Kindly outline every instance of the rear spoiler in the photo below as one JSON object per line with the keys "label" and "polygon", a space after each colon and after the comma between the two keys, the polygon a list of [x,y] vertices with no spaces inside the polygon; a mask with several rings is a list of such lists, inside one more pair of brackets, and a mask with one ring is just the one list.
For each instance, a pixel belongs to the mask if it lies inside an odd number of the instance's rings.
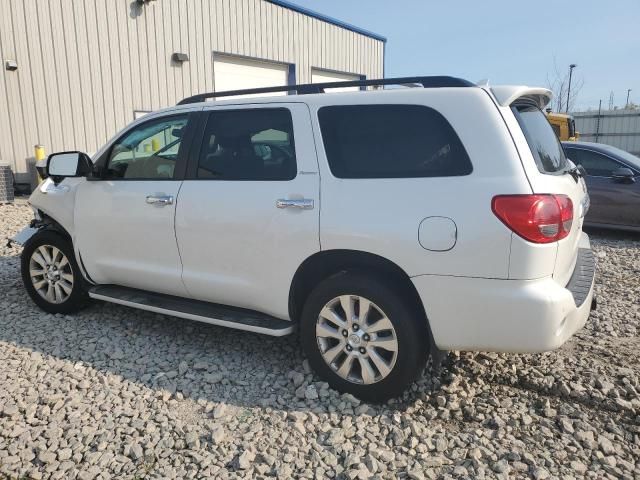
{"label": "rear spoiler", "polygon": [[508,107],[518,100],[522,100],[535,103],[542,111],[552,99],[552,93],[549,89],[543,88],[535,88],[524,86],[492,86],[485,88],[492,93],[500,106]]}

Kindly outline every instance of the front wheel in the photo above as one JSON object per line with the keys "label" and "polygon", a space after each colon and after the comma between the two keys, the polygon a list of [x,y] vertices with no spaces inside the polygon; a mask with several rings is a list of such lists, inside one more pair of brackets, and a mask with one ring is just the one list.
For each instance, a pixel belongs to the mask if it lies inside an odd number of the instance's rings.
{"label": "front wheel", "polygon": [[302,314],[300,330],[303,348],[313,369],[334,388],[343,392],[348,392],[364,400],[378,402],[400,395],[423,371],[429,354],[429,340],[425,321],[411,303],[392,286],[374,276],[361,273],[346,272],[326,279],[317,286],[307,300]]}
{"label": "front wheel", "polygon": [[49,231],[41,231],[32,237],[24,247],[21,257],[21,272],[24,285],[32,300],[42,309],[50,313],[70,313],[80,310],[86,303],[88,298],[78,266],[75,260],[73,249],[71,244],[59,234]]}

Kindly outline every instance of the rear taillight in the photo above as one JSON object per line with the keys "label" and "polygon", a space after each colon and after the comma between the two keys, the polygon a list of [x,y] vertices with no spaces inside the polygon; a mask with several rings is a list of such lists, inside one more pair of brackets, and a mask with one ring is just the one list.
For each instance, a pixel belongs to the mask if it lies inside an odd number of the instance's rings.
{"label": "rear taillight", "polygon": [[500,195],[492,198],[492,211],[502,222],[514,232],[526,240],[536,243],[551,243],[562,239],[569,235],[573,219],[573,205],[571,199],[565,195],[538,194],[530,195]]}
{"label": "rear taillight", "polygon": [[561,213],[562,231],[566,233],[561,238],[566,237],[570,232],[573,220],[573,204],[571,200],[568,196],[564,195],[556,195],[555,197],[561,209]]}

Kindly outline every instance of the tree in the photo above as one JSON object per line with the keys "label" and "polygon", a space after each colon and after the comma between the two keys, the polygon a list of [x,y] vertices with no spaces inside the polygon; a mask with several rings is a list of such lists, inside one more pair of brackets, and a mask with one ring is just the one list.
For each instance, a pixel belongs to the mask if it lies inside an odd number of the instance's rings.
{"label": "tree", "polygon": [[575,101],[581,90],[584,84],[584,80],[575,74],[575,69],[572,79],[569,103],[569,107],[567,110],[567,97],[569,82],[569,72],[567,68],[563,73],[559,68],[554,56],[554,70],[551,75],[547,74],[547,86],[553,93],[553,100],[550,106],[556,112],[572,111],[575,104]]}

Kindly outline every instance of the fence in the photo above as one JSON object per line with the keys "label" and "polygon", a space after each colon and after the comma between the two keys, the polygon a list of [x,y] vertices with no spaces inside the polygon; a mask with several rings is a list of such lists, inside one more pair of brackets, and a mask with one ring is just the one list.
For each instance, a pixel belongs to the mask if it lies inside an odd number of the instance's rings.
{"label": "fence", "polygon": [[619,110],[609,110],[581,112],[573,113],[576,125],[576,129],[580,135],[580,140],[607,144],[627,151],[640,156],[640,110],[634,109],[621,109]]}

